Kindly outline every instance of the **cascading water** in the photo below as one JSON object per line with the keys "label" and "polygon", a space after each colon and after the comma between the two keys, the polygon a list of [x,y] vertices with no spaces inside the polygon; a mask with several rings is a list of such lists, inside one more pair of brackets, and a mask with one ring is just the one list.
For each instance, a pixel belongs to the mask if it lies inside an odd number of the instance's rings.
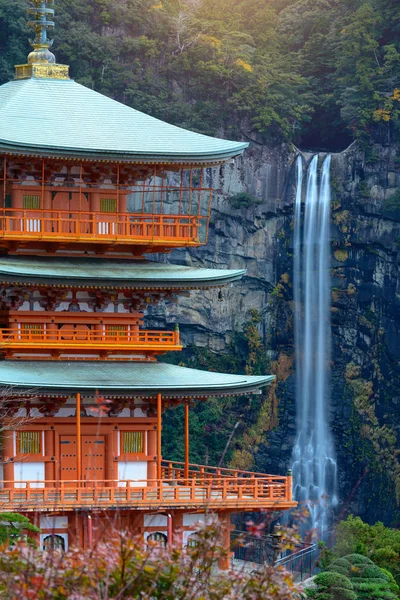
{"label": "cascading water", "polygon": [[293,454],[293,479],[295,499],[308,508],[309,516],[308,528],[314,530],[320,539],[324,539],[329,530],[332,519],[332,510],[337,503],[336,492],[336,467],[333,442],[328,423],[330,354],[330,169],[331,157],[327,155],[322,166],[321,181],[318,190],[318,155],[314,155],[307,171],[306,193],[303,226],[302,216],[303,159],[299,156],[297,162],[297,185],[294,224],[294,298],[296,373],[297,436]]}

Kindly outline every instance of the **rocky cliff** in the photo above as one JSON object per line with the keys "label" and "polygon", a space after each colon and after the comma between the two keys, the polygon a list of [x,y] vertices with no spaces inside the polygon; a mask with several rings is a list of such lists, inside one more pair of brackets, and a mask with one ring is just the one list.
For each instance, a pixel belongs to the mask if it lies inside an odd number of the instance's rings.
{"label": "rocky cliff", "polygon": [[[400,304],[399,271],[400,254],[400,153],[397,147],[379,145],[369,148],[367,155],[354,144],[344,152],[332,156],[332,396],[330,415],[337,450],[341,505],[365,518],[393,523],[399,516],[396,499],[400,499],[400,472],[397,450],[400,433]],[[292,268],[292,243],[295,149],[284,147],[272,151],[264,147],[253,145],[241,159],[208,173],[209,180],[218,191],[214,199],[209,240],[205,247],[185,252],[174,252],[170,258],[174,262],[233,268],[247,268],[247,274],[242,281],[225,289],[219,299],[217,291],[195,293],[176,304],[157,309],[147,318],[155,326],[179,322],[184,343],[207,347],[216,352],[224,352],[233,332],[242,327],[250,309],[257,309],[262,316],[262,331],[271,365],[285,364],[278,374],[280,380],[273,393],[278,405],[278,424],[267,433],[255,456],[256,469],[268,472],[284,472],[291,463],[291,450],[295,434],[295,399],[293,363]],[[307,162],[312,154],[303,154]],[[396,214],[397,196],[399,208]]]}

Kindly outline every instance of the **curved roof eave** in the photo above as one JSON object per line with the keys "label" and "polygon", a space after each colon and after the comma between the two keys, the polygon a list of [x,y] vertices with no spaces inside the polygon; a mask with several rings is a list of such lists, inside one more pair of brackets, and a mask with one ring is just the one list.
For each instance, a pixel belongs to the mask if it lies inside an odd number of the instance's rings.
{"label": "curved roof eave", "polygon": [[178,163],[207,163],[226,160],[243,152],[249,144],[209,136],[178,127],[139,111],[70,80],[63,80],[31,78],[12,81],[0,86],[0,144],[4,151],[26,154],[30,152],[46,155],[63,155],[80,159],[93,158],[127,161]]}
{"label": "curved roof eave", "polygon": [[9,144],[4,140],[0,140],[0,150],[7,154],[21,156],[19,155],[47,158],[86,160],[92,160],[97,159],[101,161],[109,160],[115,162],[161,164],[201,164],[206,166],[221,163],[241,155],[248,146],[248,143],[243,143],[243,147],[238,149],[233,152],[224,152],[212,154],[179,154],[175,153],[171,154],[166,153],[158,154],[116,153],[99,150],[88,151],[76,149],[56,147],[34,146],[25,145]]}
{"label": "curved roof eave", "polygon": [[171,397],[192,396],[205,397],[223,395],[238,395],[257,392],[276,378],[270,375],[260,376],[236,375],[203,371],[159,362],[151,362],[147,363],[122,361],[103,361],[100,368],[96,361],[11,361],[0,361],[0,387],[7,388],[11,396],[18,392],[36,394],[57,393],[70,394],[78,392],[92,394],[153,396],[158,393]]}
{"label": "curved roof eave", "polygon": [[15,283],[38,283],[56,285],[58,281],[63,284],[87,286],[112,285],[123,286],[131,288],[164,288],[178,287],[186,289],[226,285],[241,278],[245,274],[246,270],[213,269],[142,260],[135,261],[114,259],[110,260],[104,259],[53,257],[6,256],[0,258],[0,280]]}

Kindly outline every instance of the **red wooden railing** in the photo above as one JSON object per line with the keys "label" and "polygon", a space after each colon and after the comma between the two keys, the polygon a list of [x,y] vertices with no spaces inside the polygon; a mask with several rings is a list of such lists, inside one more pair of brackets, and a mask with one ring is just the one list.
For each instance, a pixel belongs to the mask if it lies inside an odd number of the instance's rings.
{"label": "red wooden railing", "polygon": [[136,347],[145,349],[149,347],[180,347],[180,336],[178,330],[170,331],[145,330],[141,331],[98,331],[90,329],[81,329],[77,330],[63,326],[62,329],[51,330],[37,324],[37,329],[22,329],[18,330],[7,328],[0,329],[0,347],[14,347],[33,346],[37,348],[45,348],[62,346],[63,348],[80,347],[106,347],[110,345],[114,347],[132,349]]}
{"label": "red wooden railing", "polygon": [[192,478],[186,479],[137,480],[59,481],[29,481],[23,482],[5,481],[1,482],[0,495],[0,512],[12,509],[27,510],[34,510],[38,508],[49,510],[74,509],[81,507],[103,508],[114,507],[189,507],[204,508],[208,506],[239,508],[265,508],[278,510],[295,506],[291,494],[291,478],[270,476],[258,477],[228,477],[224,476],[219,481],[214,478],[205,477],[201,482]]}
{"label": "red wooden railing", "polygon": [[110,242],[126,244],[151,242],[160,244],[181,245],[197,245],[206,243],[208,221],[210,217],[198,215],[194,216],[132,213],[102,213],[71,211],[37,210],[5,209],[0,215],[0,238],[7,239],[52,241],[59,240],[95,242]]}

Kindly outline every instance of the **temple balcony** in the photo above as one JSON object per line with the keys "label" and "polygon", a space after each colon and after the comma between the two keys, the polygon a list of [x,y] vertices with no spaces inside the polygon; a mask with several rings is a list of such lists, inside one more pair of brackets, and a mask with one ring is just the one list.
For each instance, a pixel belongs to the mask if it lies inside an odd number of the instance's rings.
{"label": "temple balcony", "polygon": [[57,358],[112,359],[116,357],[126,359],[147,360],[165,352],[181,350],[180,336],[178,327],[174,331],[152,330],[143,329],[143,314],[138,311],[127,313],[48,311],[36,311],[16,310],[18,311],[0,312],[0,319],[4,321],[4,326],[0,328],[0,348],[7,358]]}
{"label": "temple balcony", "polygon": [[207,242],[208,218],[199,214],[194,216],[174,214],[167,215],[159,214],[122,213],[111,212],[104,214],[74,211],[57,211],[31,210],[7,209],[0,217],[0,240],[24,242],[43,242],[103,244],[132,245],[146,246],[147,252],[150,245],[158,248],[192,246],[200,246]]}
{"label": "temple balcony", "polygon": [[80,509],[101,510],[127,508],[141,510],[191,509],[200,510],[210,509],[255,510],[263,509],[274,510],[284,510],[296,506],[292,499],[292,476],[283,477],[197,465],[189,465],[188,473],[184,474],[185,468],[184,463],[172,463],[163,461],[162,479],[140,480],[83,480],[57,481],[53,480],[41,481],[1,481],[0,504],[3,511],[13,510],[24,511],[64,511]]}
{"label": "temple balcony", "polygon": [[212,188],[204,185],[203,168],[176,169],[133,165],[120,166],[93,163],[81,164],[47,160],[27,163],[24,159],[13,158],[3,158],[3,176],[0,175],[0,245],[12,251],[40,250],[44,252],[55,253],[64,251],[101,254],[113,252],[141,255],[145,252],[161,251],[183,246],[198,246],[206,243],[212,198]]}
{"label": "temple balcony", "polygon": [[95,350],[106,354],[110,357],[110,353],[143,352],[154,355],[170,351],[182,350],[178,331],[156,331],[149,330],[137,331],[99,332],[88,329],[79,331],[65,326],[61,329],[52,331],[38,330],[13,331],[5,328],[0,330],[0,349],[7,351],[12,351],[13,358],[17,358],[18,353],[23,353],[28,350],[33,351],[53,350],[66,355],[70,352],[80,353]]}

